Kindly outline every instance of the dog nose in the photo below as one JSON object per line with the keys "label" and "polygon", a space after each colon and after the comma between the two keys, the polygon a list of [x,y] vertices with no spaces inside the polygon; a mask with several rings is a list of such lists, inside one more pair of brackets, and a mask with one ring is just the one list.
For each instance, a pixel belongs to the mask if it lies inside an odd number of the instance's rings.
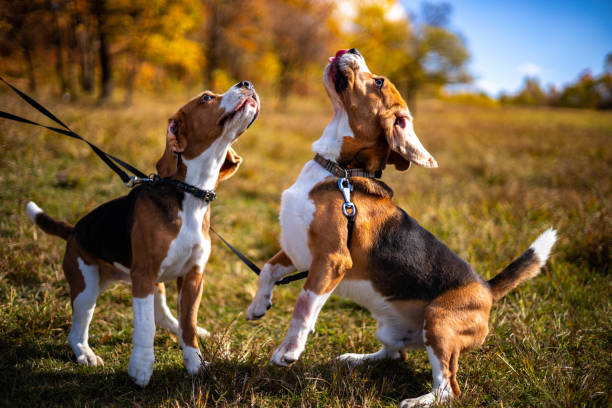
{"label": "dog nose", "polygon": [[361,56],[361,55],[357,49],[356,48],[352,48],[348,50],[348,53],[351,53],[356,55]]}
{"label": "dog nose", "polygon": [[253,89],[253,86],[251,82],[247,81],[242,81],[235,85],[239,88],[245,88],[251,90]]}

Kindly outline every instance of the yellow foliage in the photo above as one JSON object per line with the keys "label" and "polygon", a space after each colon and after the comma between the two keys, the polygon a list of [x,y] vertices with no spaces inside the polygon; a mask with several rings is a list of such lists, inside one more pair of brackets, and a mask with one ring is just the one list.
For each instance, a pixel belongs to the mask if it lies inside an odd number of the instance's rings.
{"label": "yellow foliage", "polygon": [[214,92],[221,93],[225,92],[225,90],[229,89],[232,85],[236,83],[237,81],[229,76],[225,71],[220,69],[213,70],[213,78],[212,89]]}
{"label": "yellow foliage", "polygon": [[135,80],[135,86],[140,89],[145,89],[149,91],[153,89],[152,85],[154,81],[156,75],[156,71],[155,66],[151,63],[147,62],[143,62],[140,66],[137,76]]}

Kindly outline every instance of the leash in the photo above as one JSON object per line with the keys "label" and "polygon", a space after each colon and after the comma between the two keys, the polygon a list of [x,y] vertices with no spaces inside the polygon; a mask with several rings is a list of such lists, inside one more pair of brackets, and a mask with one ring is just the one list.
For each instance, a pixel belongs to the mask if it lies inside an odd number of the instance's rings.
{"label": "leash", "polygon": [[[140,184],[149,183],[161,183],[171,185],[180,190],[188,193],[207,202],[211,202],[215,200],[217,194],[212,190],[203,190],[189,184],[176,180],[161,178],[156,174],[152,174],[148,176],[129,164],[107,153],[73,131],[64,123],[49,111],[31,97],[9,83],[0,76],[0,80],[8,86],[20,97],[39,112],[59,125],[64,129],[43,125],[25,118],[0,110],[0,118],[3,118],[44,128],[60,134],[80,140],[86,143],[100,158],[107,165],[120,177],[122,181],[128,188],[132,188]],[[252,270],[259,276],[260,269],[244,255],[230,244],[211,227],[209,228]],[[286,284],[296,280],[303,279],[308,274],[303,272],[288,277],[275,284]],[[134,174],[130,177],[127,172]]]}

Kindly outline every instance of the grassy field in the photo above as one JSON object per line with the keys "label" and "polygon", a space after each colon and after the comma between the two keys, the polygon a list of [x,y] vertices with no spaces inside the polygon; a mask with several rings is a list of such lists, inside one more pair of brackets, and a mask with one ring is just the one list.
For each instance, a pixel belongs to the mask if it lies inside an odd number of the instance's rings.
{"label": "grassy field", "polygon": [[[346,352],[371,352],[377,350],[375,321],[357,305],[333,296],[324,308],[301,360],[287,370],[269,365],[271,353],[284,336],[301,282],[275,290],[274,306],[263,320],[254,323],[244,320],[244,312],[256,290],[256,277],[215,239],[198,320],[213,336],[201,345],[210,368],[194,379],[185,374],[176,338],[159,329],[155,341],[157,360],[150,385],[143,390],[132,384],[126,373],[131,348],[132,320],[130,289],[119,284],[100,296],[90,331],[90,345],[106,361],[103,367],[79,367],[67,342],[71,313],[67,285],[60,265],[65,243],[34,228],[25,215],[24,206],[31,198],[50,214],[72,222],[106,200],[127,193],[118,179],[81,143],[23,125],[1,121],[0,136],[0,405],[9,406],[133,406],[394,407],[401,399],[429,392],[432,380],[425,352],[411,352],[405,361],[383,362],[350,370],[335,363],[333,357]],[[457,407],[506,406],[547,407],[612,406],[612,290],[610,250],[612,243],[612,114],[594,111],[477,107],[425,99],[415,113],[417,134],[441,166],[436,170],[413,168],[402,174],[389,169],[383,178],[394,189],[397,203],[467,261],[485,278],[491,277],[525,249],[547,226],[558,228],[560,239],[542,276],[520,287],[492,308],[490,335],[481,349],[462,355],[458,378],[464,394],[450,405]],[[246,161],[236,177],[219,186],[211,223],[228,239],[261,264],[278,250],[279,226],[277,220],[281,192],[295,180],[304,162],[311,158],[310,146],[332,116],[326,99],[315,96],[307,100],[294,99],[284,112],[275,109],[274,102],[264,97],[261,117],[235,146]],[[164,142],[166,120],[190,95],[139,98],[132,107],[71,106],[48,101],[56,114],[84,136],[144,170],[153,171]],[[38,118],[12,95],[0,94],[0,109]],[[175,290],[170,288],[170,304],[175,306]]]}

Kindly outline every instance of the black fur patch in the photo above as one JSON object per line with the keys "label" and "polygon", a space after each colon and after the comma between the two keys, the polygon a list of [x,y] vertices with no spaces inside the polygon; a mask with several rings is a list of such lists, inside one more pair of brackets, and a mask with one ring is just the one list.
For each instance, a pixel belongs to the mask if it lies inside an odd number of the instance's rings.
{"label": "black fur patch", "polygon": [[397,212],[384,223],[378,232],[376,240],[369,253],[370,265],[377,270],[372,275],[372,281],[375,288],[383,295],[393,300],[431,300],[448,290],[453,289],[474,281],[482,282],[480,276],[463,260],[401,209],[397,207]]}
{"label": "black fur patch", "polygon": [[[355,192],[360,192],[368,195],[372,195],[385,198],[393,198],[393,190],[383,182],[379,180],[360,177],[354,177],[350,178],[350,182],[353,186]],[[321,193],[327,191],[337,191],[340,197],[342,196],[338,187],[338,178],[333,178],[331,179],[326,179],[319,183],[311,190],[310,195],[313,196],[318,193]],[[358,206],[357,201],[356,204]]]}
{"label": "black fur patch", "polygon": [[341,71],[338,67],[336,67],[335,78],[334,83],[335,89],[337,93],[340,93],[346,89],[347,89],[348,85],[348,78]]}
{"label": "black fur patch", "polygon": [[124,266],[130,268],[132,261],[131,234],[134,216],[134,205],[138,199],[149,199],[158,208],[160,213],[164,215],[166,221],[170,222],[177,216],[176,207],[180,208],[184,194],[173,187],[158,184],[154,185],[142,185],[134,188],[129,194],[102,204],[79,220],[74,228],[74,235],[80,246],[89,253],[110,263],[117,262]]}

